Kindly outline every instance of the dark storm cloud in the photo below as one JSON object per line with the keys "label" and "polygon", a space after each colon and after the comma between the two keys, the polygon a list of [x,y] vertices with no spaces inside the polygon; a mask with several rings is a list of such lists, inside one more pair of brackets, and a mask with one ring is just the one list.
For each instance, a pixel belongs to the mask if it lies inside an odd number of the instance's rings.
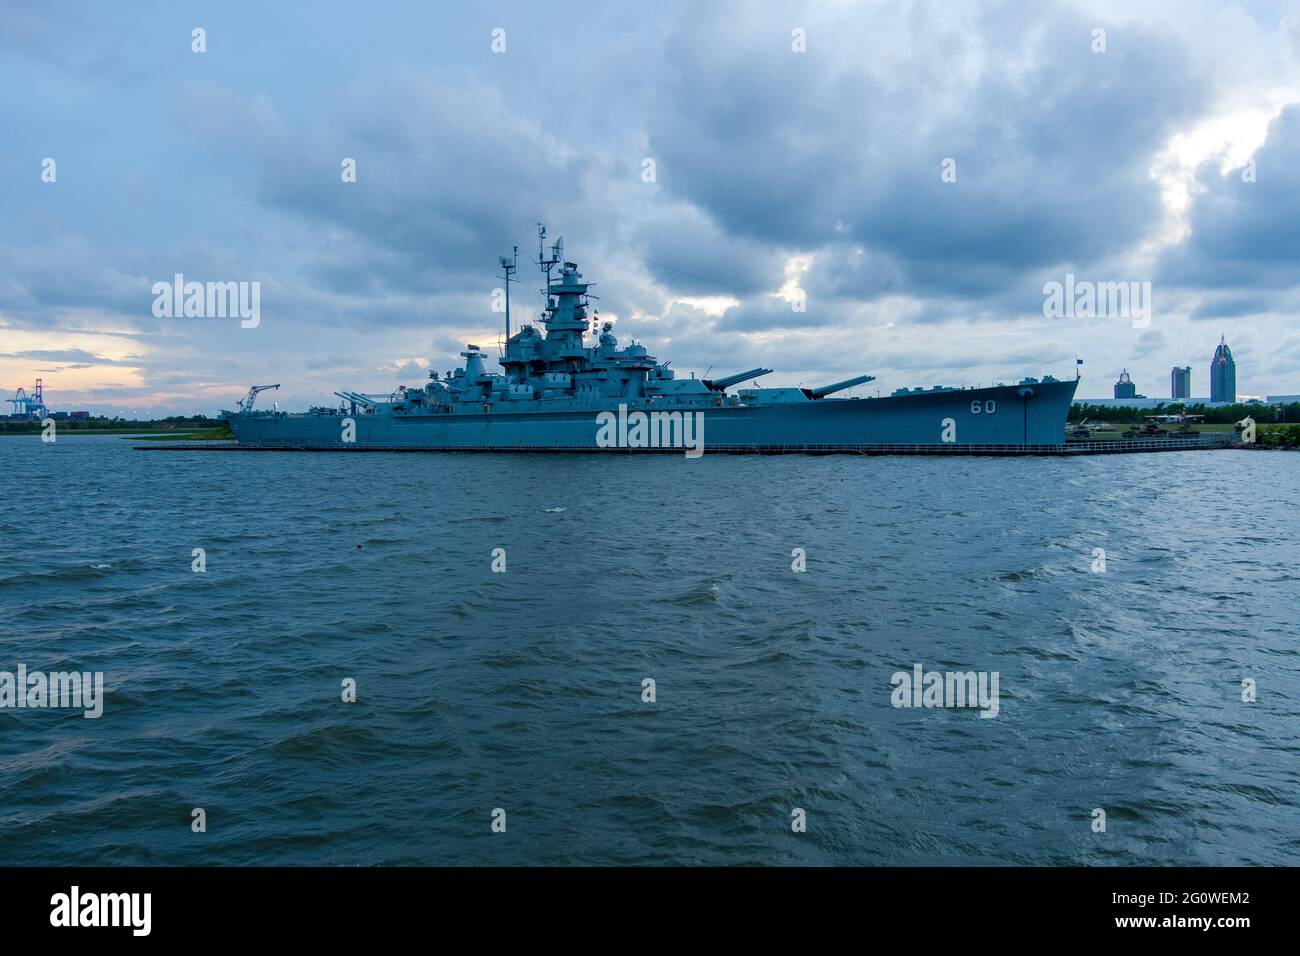
{"label": "dark storm cloud", "polygon": [[1206,163],[1198,170],[1197,184],[1201,191],[1193,207],[1190,238],[1169,253],[1163,265],[1162,280],[1181,285],[1214,289],[1239,286],[1240,291],[1207,304],[1198,317],[1210,309],[1227,316],[1277,310],[1280,305],[1276,291],[1265,294],[1251,289],[1294,289],[1300,281],[1300,105],[1284,108],[1270,124],[1265,142],[1255,153],[1253,172],[1240,167],[1221,174],[1216,164]]}
{"label": "dark storm cloud", "polygon": [[1263,290],[1256,292],[1232,290],[1227,292],[1213,290],[1205,293],[1198,304],[1187,311],[1191,319],[1229,319],[1284,311],[1289,307],[1294,308],[1297,298],[1294,290]]}
{"label": "dark storm cloud", "polygon": [[690,203],[666,201],[653,203],[640,220],[634,241],[641,260],[657,282],[685,296],[710,296],[724,294],[752,294],[780,285],[784,258],[780,247],[724,231],[707,212]]}
{"label": "dark storm cloud", "polygon": [[80,309],[97,309],[127,314],[149,315],[151,306],[150,281],[146,276],[125,271],[117,264],[104,263],[98,242],[74,233],[49,242],[6,245],[0,244],[6,266],[0,285],[0,307],[12,327],[33,328],[50,328],[81,320],[64,317],[59,310]]}
{"label": "dark storm cloud", "polygon": [[[533,220],[544,215],[545,207],[576,208],[582,205],[584,182],[595,173],[600,157],[570,150],[534,122],[509,111],[500,93],[467,76],[449,78],[395,68],[355,89],[324,123],[283,119],[268,103],[240,98],[220,89],[197,85],[185,89],[177,117],[200,117],[205,128],[242,134],[254,165],[251,186],[264,206],[339,233],[317,252],[312,274],[331,291],[365,295],[385,291],[430,292],[479,265],[479,274],[465,277],[457,291],[464,291],[491,274],[494,256],[521,242],[527,255]],[[343,160],[355,160],[356,182],[342,181]]]}
{"label": "dark storm cloud", "polygon": [[[833,292],[870,295],[904,285],[915,294],[985,295],[1004,287],[1011,273],[1060,262],[1086,262],[1134,244],[1160,210],[1160,195],[1149,174],[1151,159],[1175,127],[1202,106],[1206,87],[1183,45],[1161,29],[1131,25],[1111,30],[1106,53],[1092,53],[1089,44],[1094,21],[1061,4],[1045,8],[1027,30],[1023,4],[965,8],[969,22],[946,5],[888,7],[870,27],[885,33],[872,44],[867,29],[809,30],[809,52],[793,55],[769,16],[748,29],[719,8],[676,33],[665,46],[671,71],[662,108],[649,117],[651,143],[665,187],[711,213],[729,232],[812,250],[854,245],[879,262],[870,270],[837,269],[826,277]],[[876,58],[893,35],[907,44],[907,59]],[[941,182],[940,163],[955,158],[957,181]]]}
{"label": "dark storm cloud", "polygon": [[760,331],[809,328],[836,323],[844,319],[815,309],[796,310],[792,302],[778,297],[765,296],[747,299],[727,309],[713,327],[717,332],[740,331]]}

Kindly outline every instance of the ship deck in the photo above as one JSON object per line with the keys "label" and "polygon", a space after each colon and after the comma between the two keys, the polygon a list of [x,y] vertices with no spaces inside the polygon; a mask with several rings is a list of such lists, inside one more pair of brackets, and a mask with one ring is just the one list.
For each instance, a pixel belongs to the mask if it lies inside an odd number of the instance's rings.
{"label": "ship deck", "polygon": [[[795,454],[818,455],[844,454],[879,455],[1053,456],[1207,450],[1241,447],[1234,433],[1203,433],[1184,437],[1119,439],[1102,441],[1068,441],[1057,444],[886,444],[733,445],[706,444],[703,452],[711,454]],[[157,442],[132,446],[137,451],[217,451],[240,452],[296,451],[317,452],[435,452],[603,454],[618,453],[634,454],[647,453],[684,455],[682,448],[598,448],[591,446],[567,446],[537,447],[493,446],[472,447],[456,446],[371,445],[306,446],[302,445],[241,445],[235,440]]]}

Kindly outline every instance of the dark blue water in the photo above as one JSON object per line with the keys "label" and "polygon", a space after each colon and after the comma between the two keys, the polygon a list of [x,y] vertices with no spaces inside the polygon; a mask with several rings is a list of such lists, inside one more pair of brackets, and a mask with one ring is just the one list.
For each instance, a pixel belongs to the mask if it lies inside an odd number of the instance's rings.
{"label": "dark blue water", "polygon": [[[0,504],[0,670],[103,670],[109,693],[100,720],[63,710],[0,710],[0,864],[690,864],[1300,864],[1300,673],[1296,455],[1230,451],[1049,460],[886,458],[251,454],[136,452],[121,438],[0,438],[6,492]],[[1002,707],[994,720],[969,709],[894,709],[890,676],[919,662],[928,669],[999,671]],[[791,572],[792,548],[807,549],[807,573]],[[190,831],[193,807],[207,810],[207,833]],[[491,573],[492,548],[506,548],[507,572]],[[807,833],[790,832],[794,807],[807,810]],[[341,702],[343,678],[357,680],[358,702]],[[191,571],[192,548],[206,549],[207,573]],[[490,832],[492,809],[506,810],[506,833]],[[643,678],[656,680],[657,703],[641,702]],[[1258,701],[1241,702],[1245,677],[1258,682]],[[1090,572],[1096,547],[1107,550],[1107,572]],[[1107,833],[1091,831],[1096,807],[1107,810]]]}

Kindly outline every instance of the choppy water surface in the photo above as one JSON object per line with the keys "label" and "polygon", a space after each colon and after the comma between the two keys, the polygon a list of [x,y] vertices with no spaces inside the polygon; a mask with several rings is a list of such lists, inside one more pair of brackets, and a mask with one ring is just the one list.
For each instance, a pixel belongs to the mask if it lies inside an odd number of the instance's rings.
{"label": "choppy water surface", "polygon": [[[1296,490],[1300,457],[1283,453],[1203,452],[1056,460],[889,458],[254,454],[136,452],[121,438],[72,436],[46,446],[36,438],[0,438],[7,489],[0,503],[0,670],[103,670],[109,693],[100,720],[58,710],[0,710],[0,863],[350,864],[699,863],[722,864],[1178,864],[1300,863],[1300,737]],[[995,720],[971,710],[893,708],[890,675],[919,663],[928,669],[998,671],[1002,706]],[[193,807],[207,810],[208,833],[190,832]],[[341,681],[356,679],[359,702],[341,702]],[[807,833],[790,832],[794,807],[807,810]],[[1241,702],[1243,677],[1258,682],[1258,702]],[[791,572],[793,548],[807,549],[807,573]],[[492,549],[506,548],[507,572],[491,572]],[[506,809],[506,833],[491,833],[491,811]],[[207,573],[191,571],[193,548],[206,549]],[[1107,810],[1107,833],[1091,832],[1095,807]],[[1091,573],[1094,548],[1106,549],[1106,573]],[[657,703],[641,702],[645,677],[656,681]]]}

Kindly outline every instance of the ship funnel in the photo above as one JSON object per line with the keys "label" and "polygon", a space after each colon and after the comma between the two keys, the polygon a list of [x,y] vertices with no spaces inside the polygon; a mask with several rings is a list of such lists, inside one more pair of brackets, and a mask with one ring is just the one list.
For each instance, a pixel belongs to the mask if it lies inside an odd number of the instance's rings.
{"label": "ship funnel", "polygon": [[722,391],[731,386],[747,380],[771,373],[772,369],[759,367],[743,372],[717,379],[709,380],[703,380],[703,384],[710,390]]}
{"label": "ship funnel", "polygon": [[807,390],[808,397],[818,399],[849,388],[875,380],[875,376],[867,375],[862,375],[818,388]]}

